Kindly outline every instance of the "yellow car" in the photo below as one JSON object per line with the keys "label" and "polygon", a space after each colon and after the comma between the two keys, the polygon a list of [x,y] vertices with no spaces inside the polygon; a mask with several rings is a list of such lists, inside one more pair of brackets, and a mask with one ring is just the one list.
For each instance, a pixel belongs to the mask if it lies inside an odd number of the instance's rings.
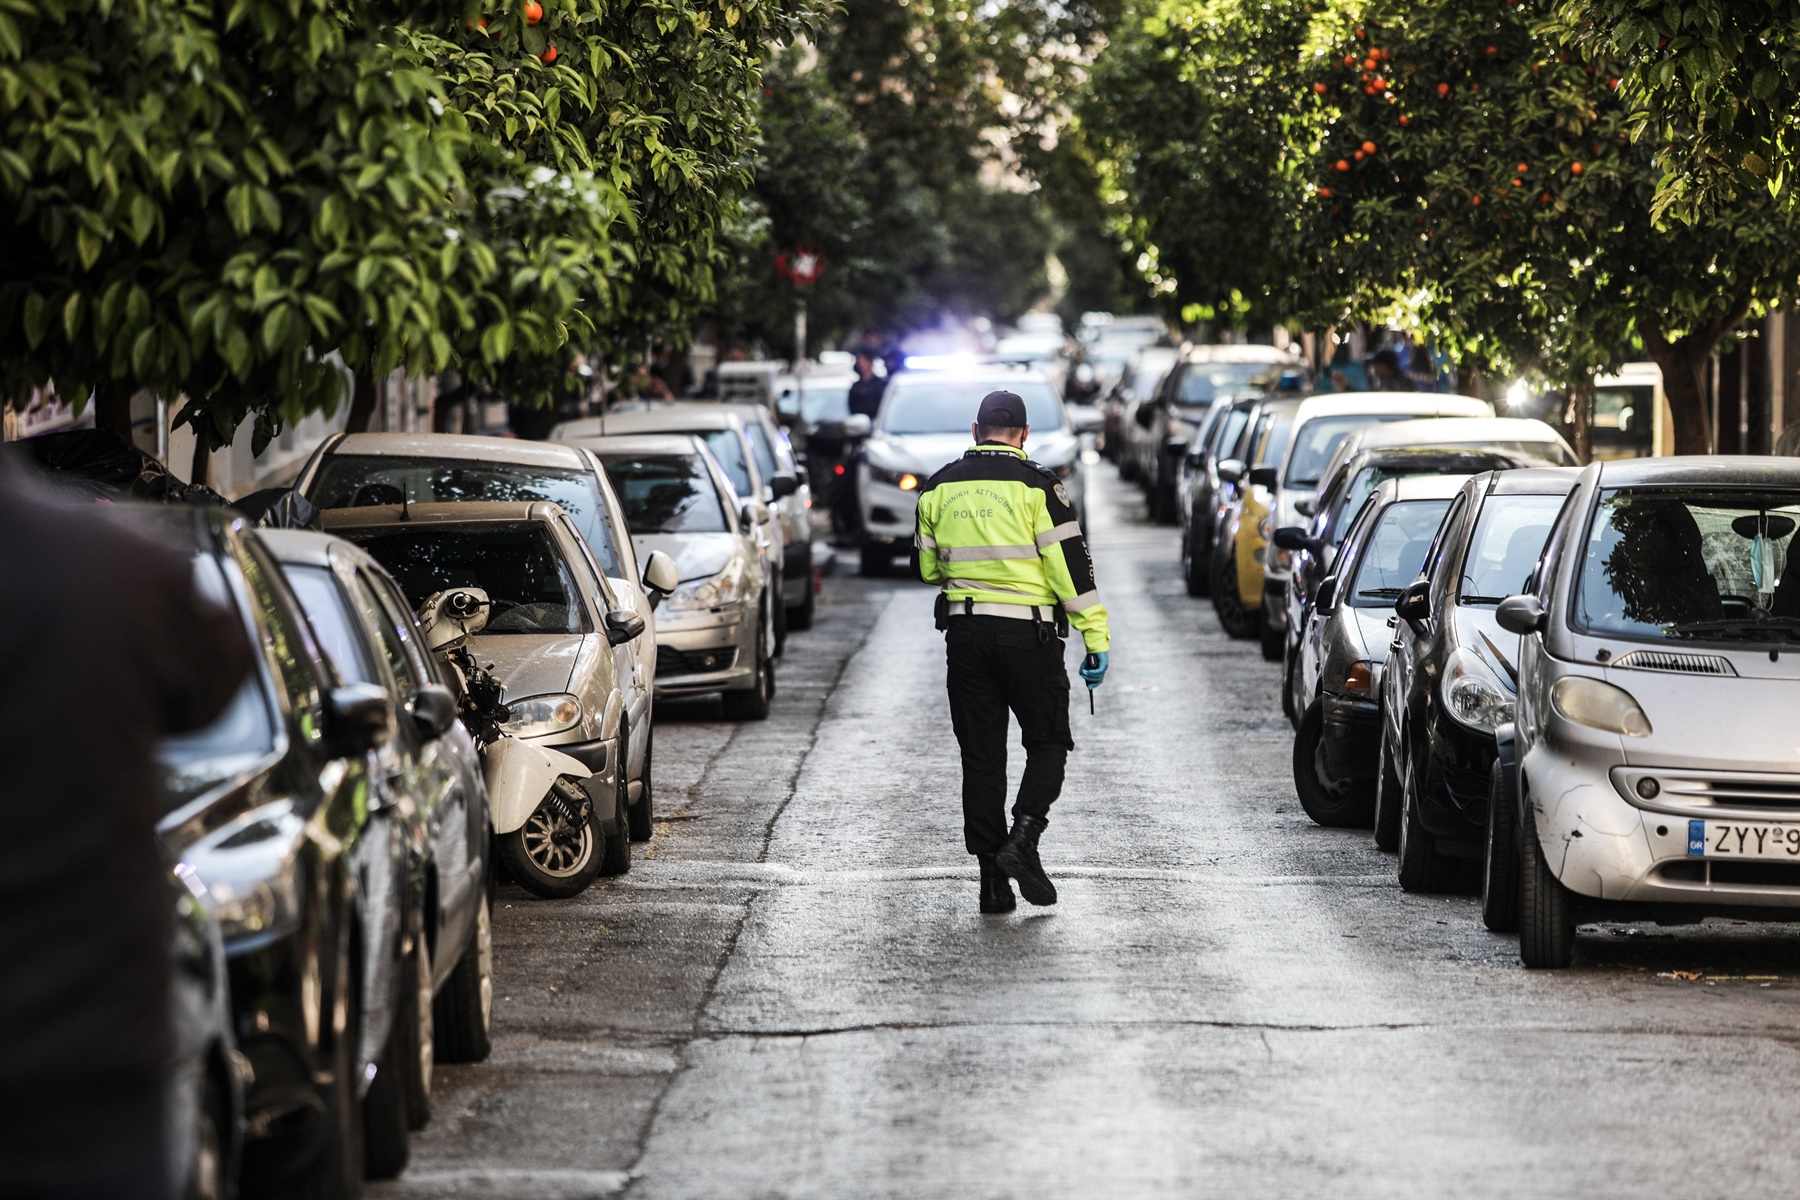
{"label": "yellow car", "polygon": [[1222,626],[1235,639],[1255,636],[1260,628],[1266,536],[1263,528],[1272,498],[1276,470],[1291,432],[1298,399],[1271,399],[1260,405],[1231,456],[1220,462],[1220,513],[1213,553],[1211,595]]}

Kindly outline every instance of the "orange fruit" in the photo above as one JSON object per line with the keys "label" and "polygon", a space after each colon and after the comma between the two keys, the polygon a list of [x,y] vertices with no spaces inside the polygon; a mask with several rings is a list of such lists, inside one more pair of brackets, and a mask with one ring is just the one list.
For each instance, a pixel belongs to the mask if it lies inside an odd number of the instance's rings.
{"label": "orange fruit", "polygon": [[1377,150],[1376,144],[1371,141],[1363,141],[1361,149],[1364,154],[1371,155],[1375,154]]}
{"label": "orange fruit", "polygon": [[1442,82],[1437,85],[1437,93],[1441,96],[1447,96],[1451,90],[1450,85],[1446,82]]}
{"label": "orange fruit", "polygon": [[548,46],[540,57],[545,64],[553,64],[559,56],[557,48],[553,44]]}
{"label": "orange fruit", "polygon": [[1584,169],[1583,164],[1579,162],[1575,162],[1570,165],[1570,172],[1574,175],[1581,175]]}
{"label": "orange fruit", "polygon": [[1335,164],[1335,169],[1341,173],[1351,171],[1351,163],[1345,159],[1339,159]]}

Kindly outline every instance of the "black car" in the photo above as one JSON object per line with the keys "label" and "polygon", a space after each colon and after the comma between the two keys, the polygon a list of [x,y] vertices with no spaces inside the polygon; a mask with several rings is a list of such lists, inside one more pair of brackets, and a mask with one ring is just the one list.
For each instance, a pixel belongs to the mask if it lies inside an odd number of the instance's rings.
{"label": "black car", "polygon": [[1166,524],[1176,523],[1179,513],[1178,481],[1183,457],[1215,404],[1262,393],[1294,362],[1292,356],[1270,346],[1194,346],[1183,352],[1182,358],[1163,378],[1150,405],[1140,405],[1133,417],[1146,432],[1146,460],[1139,465],[1151,520]]}
{"label": "black car", "polygon": [[245,1096],[244,1178],[247,1192],[289,1185],[302,1195],[357,1196],[367,1167],[390,1174],[404,1164],[407,1120],[399,1030],[404,1007],[406,827],[372,756],[395,735],[395,713],[386,692],[366,684],[343,684],[329,664],[276,562],[228,510],[171,506],[146,512],[195,546],[195,574],[212,597],[238,611],[259,653],[254,670],[224,714],[204,730],[165,741],[160,751],[172,807],[161,828],[165,840],[182,848],[183,867],[206,893],[222,932],[237,1047],[248,1061],[252,1080]]}
{"label": "black car", "polygon": [[1521,459],[1496,451],[1442,447],[1400,447],[1359,451],[1348,458],[1322,483],[1317,500],[1302,499],[1298,510],[1310,519],[1305,527],[1291,526],[1275,529],[1272,539],[1276,547],[1293,553],[1293,569],[1285,585],[1286,624],[1282,705],[1291,722],[1298,724],[1303,706],[1295,703],[1299,632],[1305,629],[1317,585],[1329,575],[1350,524],[1369,496],[1386,480],[1421,475],[1468,475],[1526,465]]}
{"label": "black car", "polygon": [[1180,551],[1182,572],[1188,596],[1206,597],[1210,586],[1209,572],[1221,484],[1217,466],[1236,446],[1258,404],[1258,399],[1249,398],[1214,406],[1183,455],[1177,483],[1177,506],[1181,530]]}
{"label": "black car", "polygon": [[1572,467],[1489,472],[1470,478],[1452,504],[1418,579],[1408,584],[1393,605],[1398,618],[1382,681],[1381,762],[1375,821],[1377,843],[1399,851],[1399,879],[1406,891],[1440,891],[1451,885],[1454,859],[1477,859],[1483,851],[1490,775],[1496,754],[1495,727],[1512,722],[1517,681],[1517,636],[1502,631],[1495,612],[1500,600],[1524,590],[1556,517],[1581,473]]}

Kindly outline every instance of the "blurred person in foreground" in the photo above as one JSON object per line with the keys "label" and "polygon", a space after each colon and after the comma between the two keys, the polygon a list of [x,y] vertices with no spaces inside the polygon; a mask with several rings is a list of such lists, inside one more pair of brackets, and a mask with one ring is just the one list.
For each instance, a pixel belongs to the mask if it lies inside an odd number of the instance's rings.
{"label": "blurred person in foreground", "polygon": [[163,1200],[169,1184],[163,1149],[162,1075],[170,1054],[171,902],[156,826],[163,807],[155,749],[160,737],[203,727],[223,710],[251,666],[251,648],[237,619],[196,591],[191,553],[134,528],[123,509],[67,503],[47,493],[15,463],[0,462],[0,964],[0,1196],[10,1200]]}

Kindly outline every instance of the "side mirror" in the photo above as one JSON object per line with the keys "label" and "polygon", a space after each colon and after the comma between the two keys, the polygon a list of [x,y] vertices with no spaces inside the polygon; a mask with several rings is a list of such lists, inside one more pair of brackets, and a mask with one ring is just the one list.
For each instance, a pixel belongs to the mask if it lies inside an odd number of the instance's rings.
{"label": "side mirror", "polygon": [[1139,427],[1147,430],[1154,424],[1156,412],[1156,406],[1146,402],[1139,405],[1134,412],[1134,420]]}
{"label": "side mirror", "polygon": [[1314,605],[1316,610],[1320,612],[1327,612],[1333,609],[1336,599],[1336,593],[1339,583],[1338,576],[1332,575],[1322,580],[1315,590],[1314,597]]}
{"label": "side mirror", "polygon": [[1318,511],[1318,503],[1315,497],[1302,497],[1295,501],[1295,508],[1299,515],[1310,517],[1315,516]]}
{"label": "side mirror", "polygon": [[1395,612],[1401,618],[1411,623],[1422,622],[1430,618],[1429,589],[1429,580],[1421,577],[1405,587],[1394,605]]}
{"label": "side mirror", "polygon": [[1276,468],[1272,466],[1260,466],[1248,470],[1248,478],[1251,485],[1271,490],[1276,488],[1278,480],[1278,473]]}
{"label": "side mirror", "polygon": [[1297,552],[1310,550],[1311,542],[1304,528],[1297,526],[1284,526],[1274,530],[1272,537],[1274,545],[1280,549]]}
{"label": "side mirror", "polygon": [[642,580],[655,599],[671,593],[680,585],[679,571],[669,555],[661,551],[652,551],[647,557],[642,568]]}
{"label": "side mirror", "polygon": [[745,526],[757,526],[769,521],[770,511],[768,506],[758,501],[751,501],[745,503],[740,511],[740,519]]}
{"label": "side mirror", "polygon": [[770,480],[770,489],[773,496],[777,500],[792,496],[798,491],[799,481],[795,476],[786,474],[777,474]]}
{"label": "side mirror", "polygon": [[643,618],[635,609],[619,608],[610,611],[605,615],[604,623],[609,644],[618,646],[634,639],[643,633],[647,625]]}
{"label": "side mirror", "polygon": [[427,740],[435,739],[445,734],[457,720],[458,706],[454,694],[447,688],[438,684],[428,684],[418,690],[407,703],[408,714],[421,736]]}
{"label": "side mirror", "polygon": [[1223,459],[1217,465],[1216,471],[1221,482],[1235,484],[1242,480],[1247,470],[1246,466],[1241,460],[1233,459]]}
{"label": "side mirror", "polygon": [[848,439],[864,439],[871,435],[873,426],[871,419],[865,414],[852,414],[844,419],[842,426],[843,436]]}
{"label": "side mirror", "polygon": [[1521,594],[1508,597],[1499,603],[1496,613],[1496,620],[1503,630],[1522,636],[1533,633],[1541,633],[1547,625],[1547,615],[1541,602],[1535,594]]}
{"label": "side mirror", "polygon": [[332,757],[341,758],[360,756],[386,743],[394,734],[393,714],[386,691],[372,684],[360,683],[342,686],[331,692],[326,705],[325,718],[325,745]]}

